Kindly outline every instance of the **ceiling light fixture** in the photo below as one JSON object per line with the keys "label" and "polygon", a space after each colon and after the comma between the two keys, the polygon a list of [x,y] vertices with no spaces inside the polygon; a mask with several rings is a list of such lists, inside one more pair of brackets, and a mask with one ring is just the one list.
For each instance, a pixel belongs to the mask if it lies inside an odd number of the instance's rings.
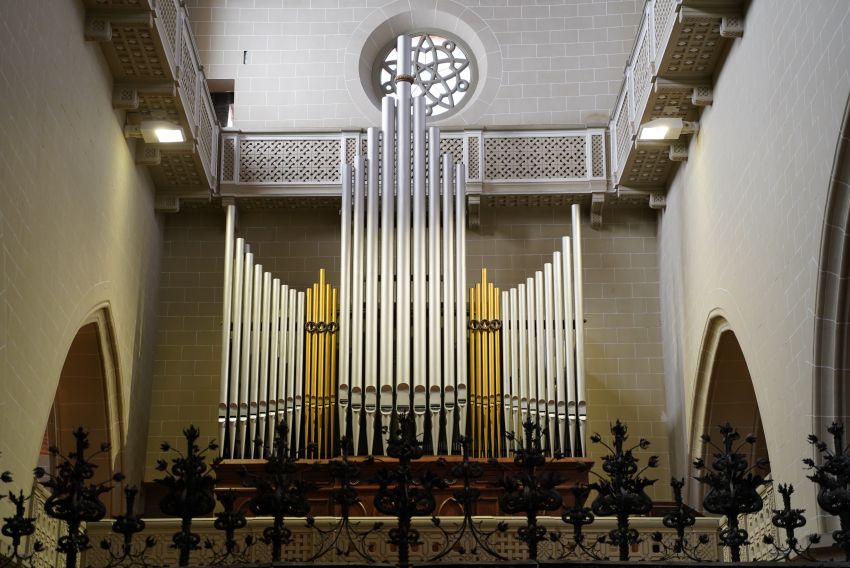
{"label": "ceiling light fixture", "polygon": [[186,138],[182,127],[172,122],[165,120],[146,120],[141,123],[140,130],[143,138],[146,143],[180,143],[185,142]]}
{"label": "ceiling light fixture", "polygon": [[642,141],[661,140],[675,140],[679,138],[681,134],[696,133],[698,123],[684,121],[680,118],[658,118],[641,125],[638,132],[638,140]]}

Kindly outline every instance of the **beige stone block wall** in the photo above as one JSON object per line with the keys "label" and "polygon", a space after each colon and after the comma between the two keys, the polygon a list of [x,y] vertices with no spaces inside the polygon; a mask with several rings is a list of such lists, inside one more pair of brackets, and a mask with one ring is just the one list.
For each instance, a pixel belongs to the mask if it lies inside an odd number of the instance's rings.
{"label": "beige stone block wall", "polygon": [[[660,335],[656,230],[656,214],[648,209],[623,208],[606,211],[604,227],[594,231],[586,221],[583,227],[587,377],[590,430],[606,433],[610,422],[619,417],[629,423],[634,441],[644,436],[653,442],[652,452],[662,456],[659,496],[667,499],[667,440],[663,422],[664,398]],[[176,442],[182,429],[193,421],[207,438],[217,437],[224,218],[222,210],[202,209],[167,216],[163,251],[158,331],[146,479],[154,479],[153,463],[160,455],[159,446],[162,441]],[[339,251],[339,220],[337,208],[287,210],[240,210],[237,235],[247,238],[258,260],[284,282],[303,290],[316,279],[319,267],[327,268],[330,283],[338,283]],[[480,230],[468,232],[468,282],[477,282],[483,265],[499,287],[512,287],[551,260],[552,251],[560,249],[560,236],[571,234],[569,207],[482,208]]]}
{"label": "beige stone block wall", "polygon": [[689,160],[681,167],[667,195],[667,208],[660,220],[661,265],[668,414],[678,473],[686,473],[687,447],[702,340],[711,313],[723,314],[738,338],[752,378],[764,426],[774,479],[795,484],[797,505],[815,512],[815,487],[806,479],[799,459],[812,454],[805,437],[813,427],[812,377],[813,333],[818,262],[825,204],[842,115],[850,90],[850,4],[841,0],[813,2],[802,0],[783,2],[781,10],[770,0],[755,0],[747,11],[744,37],[734,42],[715,86],[713,105],[702,114],[700,133],[691,144]]}
{"label": "beige stone block wall", "polygon": [[492,92],[482,95],[489,103],[472,117],[462,111],[444,124],[489,126],[606,124],[620,87],[624,65],[629,56],[645,3],[639,0],[599,2],[520,2],[465,0],[417,1],[377,0],[272,0],[228,2],[201,0],[186,1],[199,53],[208,78],[235,80],[234,127],[246,130],[265,130],[361,127],[377,120],[377,107],[368,106],[368,119],[357,99],[366,96],[358,81],[357,60],[364,69],[374,65],[359,49],[373,29],[390,19],[394,34],[416,28],[451,32],[472,48],[489,38],[471,55],[477,62],[477,71],[491,79]]}
{"label": "beige stone block wall", "polygon": [[153,189],[145,169],[134,166],[133,147],[123,138],[123,115],[111,110],[112,79],[98,45],[83,41],[84,10],[81,2],[32,1],[0,3],[0,89],[4,119],[0,147],[0,369],[0,469],[10,469],[23,489],[31,482],[63,364],[76,333],[92,310],[105,306],[111,317],[125,436],[125,472],[138,481],[146,434],[160,244],[160,225],[154,213]]}

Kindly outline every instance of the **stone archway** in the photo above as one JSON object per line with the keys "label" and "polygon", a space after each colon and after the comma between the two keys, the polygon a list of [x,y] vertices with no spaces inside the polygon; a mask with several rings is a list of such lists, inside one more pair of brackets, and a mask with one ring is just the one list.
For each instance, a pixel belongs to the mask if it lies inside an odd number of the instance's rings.
{"label": "stone archway", "polygon": [[[112,331],[106,308],[99,308],[87,318],[76,334],[70,346],[63,365],[47,424],[39,462],[43,467],[52,468],[55,464],[51,463],[48,451],[48,446],[58,446],[65,455],[74,449],[75,443],[73,431],[81,426],[90,433],[91,453],[95,452],[103,442],[109,443],[110,449],[92,460],[99,466],[95,481],[107,480],[114,472],[122,470],[123,425],[120,392]],[[111,502],[106,505],[114,508],[120,501],[120,492],[112,491]]]}
{"label": "stone archway", "polygon": [[823,435],[828,425],[835,420],[850,424],[850,98],[848,98],[835,154],[826,205],[822,233],[818,278],[814,337],[813,384],[814,391],[813,430]]}
{"label": "stone archway", "polygon": [[[758,441],[751,447],[750,464],[761,458],[768,458],[767,443],[761,419],[761,415],[748,365],[736,335],[728,321],[722,315],[714,314],[711,318],[704,338],[699,367],[691,422],[689,454],[692,459],[700,457],[710,462],[710,452],[700,437],[706,432],[714,439],[718,438],[718,426],[729,422],[743,435],[754,434]],[[693,482],[690,486],[689,496],[692,505],[702,505],[702,488]],[[770,471],[760,471],[764,476]]]}

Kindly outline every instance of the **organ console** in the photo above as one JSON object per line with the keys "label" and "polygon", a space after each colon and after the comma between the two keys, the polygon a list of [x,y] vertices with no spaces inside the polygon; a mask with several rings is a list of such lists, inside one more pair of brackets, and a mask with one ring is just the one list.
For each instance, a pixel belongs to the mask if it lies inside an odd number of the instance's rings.
{"label": "organ console", "polygon": [[[322,269],[315,284],[304,292],[288,287],[258,264],[249,244],[235,236],[235,205],[227,206],[219,424],[223,458],[261,459],[278,422],[287,421],[291,437],[290,450],[302,458],[328,458],[340,453],[339,438],[347,440],[349,455],[382,454],[387,430],[398,416],[412,412],[426,448],[435,455],[459,454],[459,436],[470,438],[472,456],[483,458],[506,456],[514,447],[504,432],[522,433],[521,423],[531,419],[545,429],[547,451],[573,457],[584,456],[586,412],[579,205],[572,205],[572,236],[562,238],[561,249],[532,276],[508,290],[498,290],[482,269],[479,282],[467,288],[465,169],[458,156],[440,155],[440,130],[426,125],[424,97],[411,95],[411,61],[399,56],[396,96],[382,99],[382,126],[367,129],[365,157],[359,143],[353,164],[341,165],[340,288],[333,288]],[[410,37],[398,39],[398,54],[410,53]]]}

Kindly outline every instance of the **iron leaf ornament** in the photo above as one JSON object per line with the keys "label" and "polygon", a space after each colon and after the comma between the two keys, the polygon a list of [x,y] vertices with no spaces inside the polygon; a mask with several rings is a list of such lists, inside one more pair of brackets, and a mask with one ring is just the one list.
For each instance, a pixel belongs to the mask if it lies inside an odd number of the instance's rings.
{"label": "iron leaf ornament", "polygon": [[306,495],[315,488],[313,483],[301,480],[297,476],[296,460],[291,454],[288,443],[289,436],[287,422],[281,421],[275,425],[275,436],[272,451],[264,453],[266,457],[261,475],[253,475],[244,470],[240,474],[244,486],[254,488],[254,494],[248,502],[248,507],[255,515],[272,517],[273,525],[263,530],[263,542],[271,546],[272,560],[276,562],[282,560],[282,547],[290,542],[292,533],[285,525],[285,518],[290,517],[308,517],[310,510],[310,505]]}
{"label": "iron leaf ornament", "polygon": [[664,549],[663,560],[669,560],[674,559],[700,561],[701,548],[709,543],[709,537],[704,534],[699,535],[694,544],[686,536],[685,532],[696,524],[696,517],[693,510],[685,505],[683,501],[682,490],[684,486],[684,478],[672,478],[670,484],[673,490],[675,506],[673,510],[664,515],[661,523],[667,528],[676,530],[676,537],[669,543],[665,540],[661,532],[656,530],[650,538]]}
{"label": "iron leaf ornament", "polygon": [[[166,490],[166,495],[160,500],[160,509],[166,515],[181,518],[181,528],[172,538],[174,548],[179,549],[179,566],[188,566],[191,551],[200,550],[200,537],[191,530],[193,518],[209,515],[215,507],[213,492],[215,485],[215,478],[206,460],[208,452],[217,450],[218,446],[213,440],[202,450],[197,443],[201,433],[195,426],[190,426],[183,431],[186,444],[185,454],[166,442],[161,443],[161,451],[173,454],[170,463],[164,459],[158,459],[156,469],[166,475],[154,481]],[[218,457],[213,463],[219,463]]]}
{"label": "iron leaf ornament", "polygon": [[90,548],[89,538],[83,527],[86,523],[100,521],[106,514],[106,509],[100,497],[113,489],[112,482],[121,482],[124,478],[123,474],[115,473],[108,481],[92,482],[98,467],[92,460],[109,452],[110,446],[107,442],[100,445],[99,450],[88,456],[86,454],[90,446],[89,433],[79,426],[73,433],[76,445],[75,450],[66,456],[55,445],[49,448],[50,455],[58,462],[54,474],[41,467],[35,468],[34,474],[39,483],[48,490],[49,495],[44,505],[45,512],[49,517],[59,520],[67,526],[67,534],[58,539],[57,550],[65,555],[67,568],[76,568],[79,553]]}
{"label": "iron leaf ornament", "polygon": [[653,505],[652,500],[646,492],[646,488],[653,485],[657,480],[645,477],[643,473],[649,469],[658,467],[659,456],[651,456],[644,467],[639,467],[639,459],[633,455],[636,449],[646,450],[651,443],[643,438],[634,446],[626,447],[625,443],[628,439],[628,429],[626,425],[617,420],[610,430],[613,437],[612,445],[606,444],[598,433],[591,436],[591,443],[603,445],[610,453],[602,457],[602,467],[605,477],[592,471],[598,480],[588,485],[598,494],[590,506],[596,516],[615,516],[617,520],[617,527],[609,532],[608,536],[611,544],[618,546],[620,561],[628,561],[630,545],[640,542],[638,531],[630,527],[629,516],[649,514]]}
{"label": "iron leaf ornament", "polygon": [[[517,538],[527,545],[530,560],[537,560],[539,544],[548,537],[552,540],[557,540],[557,534],[548,535],[546,529],[538,524],[538,515],[543,512],[555,511],[561,508],[563,501],[561,494],[556,490],[556,486],[565,480],[552,471],[541,471],[547,462],[542,440],[547,432],[530,419],[523,423],[524,434],[523,445],[514,451],[514,462],[518,469],[517,473],[504,476],[497,484],[505,490],[499,498],[500,509],[507,514],[525,513],[527,523],[518,529]],[[507,432],[506,437],[510,440],[516,440],[515,434]]]}
{"label": "iron leaf ornament", "polygon": [[850,445],[844,446],[844,426],[834,421],[827,430],[833,440],[833,449],[829,450],[828,444],[814,435],[810,435],[808,440],[815,448],[821,459],[820,465],[810,458],[803,459],[803,463],[814,472],[807,477],[819,486],[817,501],[821,508],[828,513],[839,518],[840,528],[832,533],[833,540],[844,550],[846,561],[850,562]]}
{"label": "iron leaf ornament", "polygon": [[387,448],[387,455],[398,460],[395,467],[386,466],[379,470],[372,481],[379,486],[374,499],[375,507],[380,513],[397,518],[397,525],[389,531],[388,543],[398,547],[399,555],[399,566],[403,568],[409,566],[409,555],[410,547],[420,544],[419,532],[411,526],[412,517],[429,517],[437,507],[432,489],[448,487],[448,481],[427,470],[417,476],[412,471],[411,462],[424,456],[424,443],[417,438],[415,416],[411,413],[399,416],[397,428],[391,428]]}
{"label": "iron leaf ornament", "polygon": [[763,508],[763,501],[758,492],[759,487],[771,483],[753,470],[766,468],[769,462],[765,459],[758,459],[752,466],[741,449],[755,444],[757,438],[751,433],[744,438],[728,423],[718,427],[722,438],[721,447],[714,443],[708,434],[703,434],[702,439],[705,444],[714,449],[713,457],[710,467],[701,458],[694,461],[694,467],[703,473],[694,478],[709,489],[703,499],[703,506],[706,511],[724,516],[728,525],[719,531],[719,540],[722,545],[729,548],[733,562],[740,562],[740,548],[749,544],[749,533],[739,526],[739,515],[755,513]]}
{"label": "iron leaf ornament", "polygon": [[795,535],[795,530],[806,525],[807,521],[803,509],[796,509],[791,506],[791,496],[794,492],[793,485],[780,484],[777,489],[783,500],[783,505],[781,509],[774,509],[771,521],[774,526],[782,530],[785,534],[784,543],[778,543],[772,534],[763,535],[763,542],[772,547],[775,553],[773,560],[790,560],[795,557],[810,560],[816,560],[807,553],[810,547],[820,542],[820,537],[816,534],[810,534],[807,538],[807,544],[802,546]]}

